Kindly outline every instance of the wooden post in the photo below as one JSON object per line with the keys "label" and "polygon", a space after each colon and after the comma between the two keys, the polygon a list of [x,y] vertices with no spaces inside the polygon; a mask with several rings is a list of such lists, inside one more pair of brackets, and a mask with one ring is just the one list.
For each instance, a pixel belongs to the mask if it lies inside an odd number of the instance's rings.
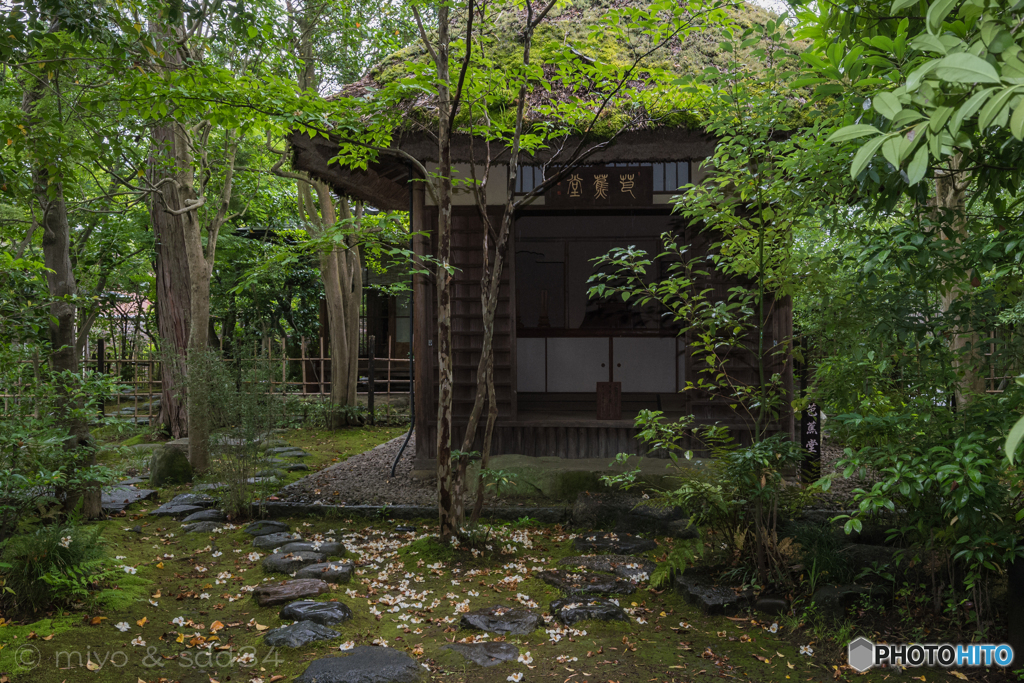
{"label": "wooden post", "polygon": [[370,424],[375,426],[375,412],[374,397],[375,383],[375,352],[374,354],[375,339],[375,335],[368,335],[368,363],[367,386],[367,402]]}
{"label": "wooden post", "polygon": [[597,419],[602,420],[620,420],[622,415],[621,404],[621,382],[596,382],[597,406]]}
{"label": "wooden post", "polygon": [[[96,371],[100,374],[105,374],[105,338],[99,337],[97,341],[96,354],[97,352],[96,363]],[[99,417],[101,418],[105,417],[105,404],[106,396],[100,397],[99,406]]]}

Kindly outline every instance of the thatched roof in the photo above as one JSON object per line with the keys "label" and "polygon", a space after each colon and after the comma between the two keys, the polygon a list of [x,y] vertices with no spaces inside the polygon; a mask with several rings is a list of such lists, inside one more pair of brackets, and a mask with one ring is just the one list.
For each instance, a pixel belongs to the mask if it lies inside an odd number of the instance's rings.
{"label": "thatched roof", "polygon": [[[615,138],[611,145],[589,159],[595,163],[622,161],[666,161],[707,157],[715,144],[702,131],[704,101],[668,81],[673,77],[696,76],[710,69],[722,70],[736,61],[755,74],[763,67],[750,48],[726,53],[720,45],[724,39],[720,28],[693,31],[682,39],[674,38],[645,58],[636,78],[625,85],[629,96],[614,99],[594,122],[596,103],[604,91],[582,77],[595,62],[622,68],[633,64],[637,56],[652,49],[641,35],[627,43],[592,31],[610,10],[647,4],[645,0],[569,0],[555,8],[534,33],[533,62],[541,66],[552,88],[534,87],[527,96],[527,121],[538,122],[551,119],[550,112],[568,100],[585,104],[576,108],[579,120],[559,120],[569,136],[561,147],[570,149],[577,140]],[[292,164],[332,184],[338,192],[358,196],[382,208],[405,208],[407,166],[397,158],[383,156],[365,172],[350,171],[329,163],[338,146],[329,139],[292,135],[295,154]],[[391,144],[425,163],[436,162],[436,95],[410,88],[399,105],[404,119]],[[400,84],[416,67],[430,64],[430,57],[419,40],[376,65],[359,81],[343,88],[334,98],[374,98],[384,88]],[[486,18],[485,54],[502,72],[521,62],[525,10],[504,5]],[[512,122],[518,90],[511,88],[489,93],[487,117],[493,122]],[[766,23],[776,15],[754,5],[740,5],[728,11],[731,21],[741,29]],[[461,163],[484,158],[483,142],[464,133],[453,138],[453,160]],[[471,122],[482,120],[482,106],[464,104],[457,122],[465,132]],[[452,32],[457,36],[462,19],[455,16]],[[536,161],[548,161],[551,151],[539,152]],[[564,63],[565,47],[571,47],[572,63]],[[656,82],[647,75],[660,74]],[[588,113],[586,103],[595,104]]]}

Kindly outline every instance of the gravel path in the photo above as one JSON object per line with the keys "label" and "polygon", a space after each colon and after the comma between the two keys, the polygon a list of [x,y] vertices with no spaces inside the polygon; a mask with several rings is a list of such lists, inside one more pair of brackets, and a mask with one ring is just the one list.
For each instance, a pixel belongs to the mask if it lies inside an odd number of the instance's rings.
{"label": "gravel path", "polygon": [[390,477],[392,464],[406,438],[405,433],[366,452],[352,456],[345,460],[306,477],[283,488],[276,495],[284,501],[310,503],[320,500],[327,504],[436,505],[436,484],[432,481],[416,481],[411,478],[412,465],[415,454],[415,435],[410,438],[397,468],[395,478]]}
{"label": "gravel path", "polygon": [[[390,475],[393,461],[406,438],[404,434],[366,452],[352,456],[345,460],[308,476],[281,489],[275,496],[286,502],[312,503],[319,500],[327,504],[414,505],[437,505],[436,483],[432,481],[418,481],[410,478],[415,450],[415,435],[411,437],[399,462],[394,479]],[[821,496],[819,505],[844,509],[851,506],[852,490],[867,483],[863,480],[845,479],[840,476],[835,479],[829,492]],[[827,432],[822,455],[822,473],[827,474],[835,471],[837,461],[843,457],[843,446],[831,444]]]}

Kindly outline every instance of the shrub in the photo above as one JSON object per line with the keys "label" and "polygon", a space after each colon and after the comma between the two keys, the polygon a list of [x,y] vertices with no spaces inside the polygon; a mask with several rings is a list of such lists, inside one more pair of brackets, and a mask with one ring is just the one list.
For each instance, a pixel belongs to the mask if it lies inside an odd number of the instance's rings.
{"label": "shrub", "polygon": [[17,612],[28,615],[54,608],[62,608],[87,600],[93,588],[114,575],[112,570],[104,567],[104,553],[100,543],[100,529],[90,532],[73,525],[50,525],[39,528],[32,532],[15,535],[7,543],[3,551],[0,567],[4,574],[7,592],[5,598]]}

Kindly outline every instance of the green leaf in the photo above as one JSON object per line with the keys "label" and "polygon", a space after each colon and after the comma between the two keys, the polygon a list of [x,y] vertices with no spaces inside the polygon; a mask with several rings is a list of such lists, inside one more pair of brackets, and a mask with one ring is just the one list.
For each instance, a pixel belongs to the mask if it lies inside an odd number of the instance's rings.
{"label": "green leaf", "polygon": [[875,95],[873,102],[873,108],[888,119],[892,120],[902,110],[902,106],[896,96],[889,92],[881,92]]}
{"label": "green leaf", "polygon": [[254,39],[257,35],[259,30],[252,26],[247,27],[247,32],[250,39]]}
{"label": "green leaf", "polygon": [[965,84],[990,83],[999,83],[1000,79],[994,67],[985,60],[970,53],[958,53],[942,58],[935,68],[936,76],[946,81]]}
{"label": "green leaf", "polygon": [[877,135],[881,133],[876,127],[864,124],[857,124],[844,127],[833,133],[827,138],[826,142],[843,142],[863,137],[869,135]]}
{"label": "green leaf", "polygon": [[984,129],[994,122],[1000,115],[1003,109],[1008,105],[1011,98],[1015,95],[1018,90],[1019,86],[1011,86],[999,92],[996,96],[989,100],[979,113],[979,128]]}
{"label": "green leaf", "polygon": [[926,15],[927,27],[928,31],[934,34],[938,32],[942,25],[943,21],[958,0],[938,0],[931,4]]}
{"label": "green leaf", "polygon": [[987,88],[974,95],[964,103],[953,117],[950,126],[951,133],[955,137],[959,131],[963,121],[969,119],[984,104],[985,100],[995,92],[997,88]]}
{"label": "green leaf", "polygon": [[896,168],[898,169],[900,166],[899,152],[901,141],[899,137],[891,137],[886,139],[881,148],[882,153],[886,160]]}
{"label": "green leaf", "polygon": [[894,0],[891,9],[891,13],[895,14],[895,13],[912,6],[918,3],[919,0]]}
{"label": "green leaf", "polygon": [[851,177],[856,179],[867,166],[883,142],[886,140],[887,136],[880,136],[868,141],[862,146],[855,155],[851,167]]}
{"label": "green leaf", "polygon": [[1016,451],[1024,439],[1024,418],[1021,418],[1013,427],[1007,437],[1004,449],[1007,459],[1014,464]]}
{"label": "green leaf", "polygon": [[1010,121],[1010,130],[1014,137],[1019,140],[1024,140],[1024,101],[1020,104],[1018,104]]}
{"label": "green leaf", "polygon": [[909,185],[914,185],[922,179],[927,171],[929,157],[927,145],[921,145],[908,166],[907,171]]}

